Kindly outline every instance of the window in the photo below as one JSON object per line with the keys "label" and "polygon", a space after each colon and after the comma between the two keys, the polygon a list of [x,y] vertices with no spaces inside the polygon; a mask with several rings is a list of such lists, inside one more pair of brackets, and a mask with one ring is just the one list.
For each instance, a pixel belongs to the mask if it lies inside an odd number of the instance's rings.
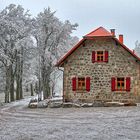
{"label": "window", "polygon": [[90,89],[90,77],[73,77],[72,80],[72,90],[75,91],[88,91],[89,93]]}
{"label": "window", "polygon": [[108,51],[93,51],[92,54],[92,63],[99,62],[108,62]]}
{"label": "window", "polygon": [[117,90],[120,90],[121,91],[125,89],[125,82],[124,78],[117,78]]}
{"label": "window", "polygon": [[111,85],[112,91],[130,91],[130,87],[131,81],[130,77],[125,77],[127,78],[123,77],[119,77],[115,78],[117,77],[112,77],[111,81]]}
{"label": "window", "polygon": [[97,61],[103,61],[104,59],[104,52],[102,51],[97,51]]}
{"label": "window", "polygon": [[77,90],[85,90],[85,78],[78,78],[78,86]]}

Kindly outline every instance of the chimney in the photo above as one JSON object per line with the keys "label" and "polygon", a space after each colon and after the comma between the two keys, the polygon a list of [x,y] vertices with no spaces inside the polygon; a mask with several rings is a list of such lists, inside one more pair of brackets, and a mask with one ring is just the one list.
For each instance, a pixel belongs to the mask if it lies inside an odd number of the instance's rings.
{"label": "chimney", "polygon": [[123,45],[123,35],[121,33],[119,36],[119,40]]}
{"label": "chimney", "polygon": [[115,29],[110,29],[112,35],[115,36]]}

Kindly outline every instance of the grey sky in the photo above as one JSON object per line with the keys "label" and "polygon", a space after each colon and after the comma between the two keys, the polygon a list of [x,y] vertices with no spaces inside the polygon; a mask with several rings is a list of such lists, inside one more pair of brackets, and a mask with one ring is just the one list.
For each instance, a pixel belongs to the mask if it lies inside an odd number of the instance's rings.
{"label": "grey sky", "polygon": [[80,38],[92,30],[100,26],[102,26],[108,29],[113,28],[117,29],[116,30],[116,35],[121,34],[125,35],[124,36],[124,44],[126,44],[129,48],[133,49],[135,45],[135,41],[138,40],[140,41],[140,1],[138,0],[0,0],[0,10],[1,10],[11,3],[18,4],[22,5],[25,9],[29,9],[31,14],[35,16],[45,8],[49,6],[52,10],[57,11],[56,16],[60,18],[63,21],[68,19],[69,20],[73,23],[78,23],[79,25],[78,29],[73,34],[79,37]]}

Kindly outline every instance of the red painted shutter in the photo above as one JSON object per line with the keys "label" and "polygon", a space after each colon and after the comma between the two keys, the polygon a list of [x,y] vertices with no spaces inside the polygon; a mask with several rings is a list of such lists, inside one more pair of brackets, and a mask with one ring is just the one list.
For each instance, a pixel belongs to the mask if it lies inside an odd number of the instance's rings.
{"label": "red painted shutter", "polygon": [[115,77],[112,77],[111,80],[111,87],[112,91],[115,91],[115,81],[116,81]]}
{"label": "red painted shutter", "polygon": [[76,77],[73,77],[72,80],[72,90],[75,91],[76,91]]}
{"label": "red painted shutter", "polygon": [[86,77],[86,91],[88,91],[89,93],[90,89],[90,77]]}
{"label": "red painted shutter", "polygon": [[126,91],[130,91],[130,86],[131,80],[130,82],[130,77],[126,77]]}
{"label": "red painted shutter", "polygon": [[95,51],[92,51],[92,63],[96,62],[95,61]]}
{"label": "red painted shutter", "polygon": [[105,62],[108,62],[108,51],[105,51]]}

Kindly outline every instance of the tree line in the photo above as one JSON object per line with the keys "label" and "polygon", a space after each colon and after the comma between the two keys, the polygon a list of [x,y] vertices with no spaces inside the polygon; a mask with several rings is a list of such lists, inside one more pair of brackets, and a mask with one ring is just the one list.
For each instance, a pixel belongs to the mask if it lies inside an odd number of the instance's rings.
{"label": "tree line", "polygon": [[50,8],[46,8],[35,17],[31,16],[30,11],[25,9],[20,5],[11,4],[1,11],[0,12],[0,90],[5,93],[5,103],[8,103],[12,101],[22,99],[24,95],[24,92],[29,85],[33,91],[33,85],[38,93],[43,93],[45,99],[48,98],[55,88],[54,89],[56,79],[62,75],[54,66],[58,59],[72,47],[78,40],[78,38],[71,35],[73,31],[77,28],[78,24],[72,24],[67,20],[63,22],[57,17],[56,18],[55,13]]}

